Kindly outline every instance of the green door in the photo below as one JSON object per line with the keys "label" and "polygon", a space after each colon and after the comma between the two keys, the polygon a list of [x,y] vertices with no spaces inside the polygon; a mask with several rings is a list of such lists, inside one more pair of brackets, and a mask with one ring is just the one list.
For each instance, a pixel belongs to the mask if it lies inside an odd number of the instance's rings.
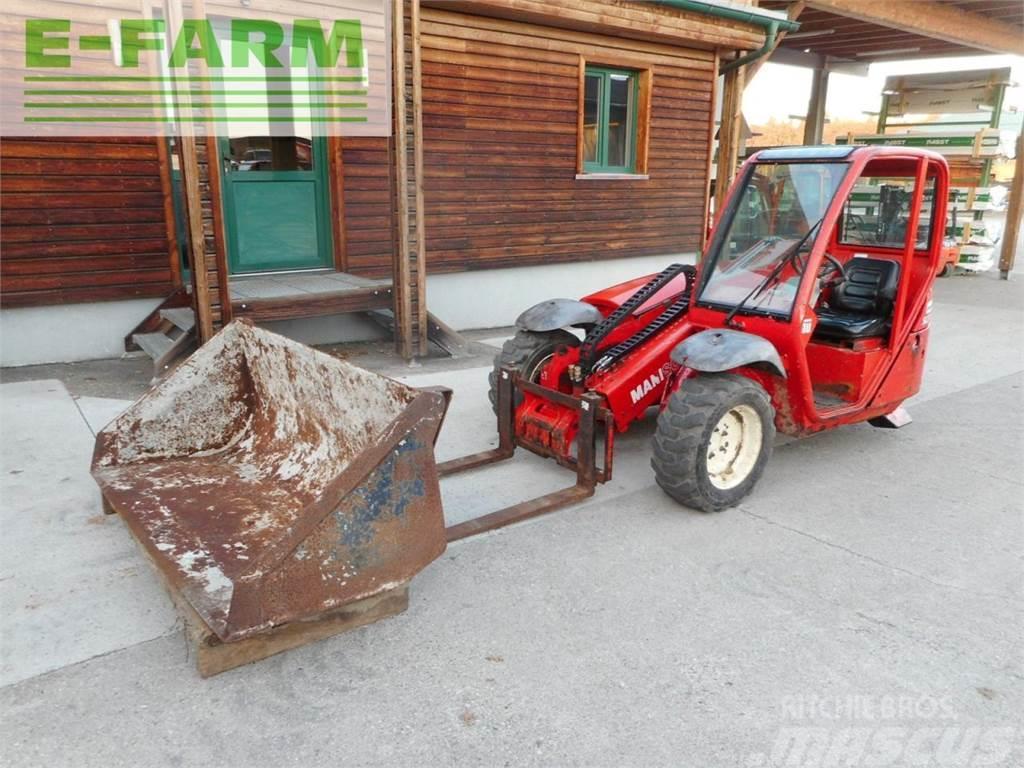
{"label": "green door", "polygon": [[[265,68],[251,57],[242,64],[223,68],[214,93],[224,92],[214,104],[227,133],[218,140],[223,183],[222,190],[228,257],[228,272],[234,274],[325,268],[333,266],[328,185],[326,139],[313,136],[311,97],[295,85],[295,92],[281,77],[295,77],[299,83],[314,75],[308,67],[276,69]],[[230,20],[217,17],[212,21],[215,33],[223,48],[232,41]],[[283,62],[291,62],[286,46],[277,52]]]}
{"label": "green door", "polygon": [[329,204],[326,168],[325,139],[316,137],[242,136],[219,139],[223,175],[223,191],[229,270],[231,274],[323,268],[332,266],[333,260],[329,223]]}

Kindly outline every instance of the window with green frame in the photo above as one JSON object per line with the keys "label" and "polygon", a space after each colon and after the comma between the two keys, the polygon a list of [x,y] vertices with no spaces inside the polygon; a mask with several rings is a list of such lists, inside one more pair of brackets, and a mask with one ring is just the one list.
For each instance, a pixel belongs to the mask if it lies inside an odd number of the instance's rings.
{"label": "window with green frame", "polygon": [[634,70],[618,69],[586,65],[583,82],[582,151],[584,173],[634,173],[637,169],[637,122],[640,97],[639,86],[640,73]]}

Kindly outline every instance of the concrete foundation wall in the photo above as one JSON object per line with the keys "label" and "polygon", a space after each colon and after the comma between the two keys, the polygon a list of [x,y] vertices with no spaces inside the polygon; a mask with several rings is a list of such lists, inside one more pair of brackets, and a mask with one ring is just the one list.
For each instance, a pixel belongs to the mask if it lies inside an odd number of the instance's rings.
{"label": "concrete foundation wall", "polygon": [[[574,298],[641,275],[657,272],[674,261],[694,262],[694,254],[672,255],[443,274],[429,277],[427,288],[429,310],[452,327],[462,330],[507,326],[525,309],[542,300],[559,297]],[[120,357],[124,352],[123,339],[160,301],[150,299],[0,310],[0,366],[16,366]],[[310,345],[383,338],[384,332],[375,324],[359,316],[337,316],[267,323],[267,328]]]}
{"label": "concrete foundation wall", "polygon": [[660,271],[673,262],[694,263],[696,256],[691,253],[565,264],[454,273],[429,276],[427,284],[427,304],[430,311],[443,321],[458,330],[477,329],[512,325],[522,311],[538,302],[552,298],[576,298],[630,279]]}
{"label": "concrete foundation wall", "polygon": [[124,337],[160,303],[160,299],[133,300],[18,308],[0,310],[0,366],[18,366],[45,363],[66,362],[119,357],[124,354]]}

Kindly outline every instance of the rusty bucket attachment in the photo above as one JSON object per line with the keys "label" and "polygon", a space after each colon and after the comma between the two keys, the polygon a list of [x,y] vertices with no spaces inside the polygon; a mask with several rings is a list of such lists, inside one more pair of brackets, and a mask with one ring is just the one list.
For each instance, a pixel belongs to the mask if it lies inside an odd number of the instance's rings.
{"label": "rusty bucket attachment", "polygon": [[414,389],[240,321],[227,326],[173,373],[98,434],[92,468],[108,511],[119,513],[164,576],[174,597],[183,599],[208,628],[214,642],[233,643],[296,622],[307,622],[342,607],[388,593],[404,595],[404,584],[445,550],[445,530],[433,447],[447,407],[447,392]]}

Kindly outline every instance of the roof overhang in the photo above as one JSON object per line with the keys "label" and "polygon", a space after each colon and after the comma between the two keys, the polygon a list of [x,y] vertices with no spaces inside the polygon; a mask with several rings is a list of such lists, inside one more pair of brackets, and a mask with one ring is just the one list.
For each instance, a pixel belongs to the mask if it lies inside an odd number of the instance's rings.
{"label": "roof overhang", "polygon": [[861,66],[878,61],[993,53],[1024,55],[1024,4],[1017,0],[805,0],[795,4],[787,0],[764,0],[763,7],[780,12],[796,7],[801,28],[782,37],[772,59],[776,62],[819,67],[826,61],[834,72],[837,64]]}

